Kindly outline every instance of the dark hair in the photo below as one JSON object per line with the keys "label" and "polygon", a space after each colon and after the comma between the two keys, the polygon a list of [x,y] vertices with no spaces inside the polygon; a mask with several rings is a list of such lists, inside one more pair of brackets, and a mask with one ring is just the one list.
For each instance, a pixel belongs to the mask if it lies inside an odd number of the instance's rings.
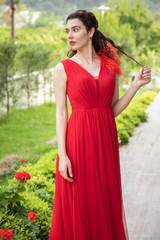
{"label": "dark hair", "polygon": [[[96,52],[99,52],[100,49],[103,49],[103,52],[105,49],[105,52],[109,58],[110,57],[112,56],[108,53],[111,52],[107,49],[110,48],[107,43],[108,41],[114,48],[118,49],[118,50],[129,58],[133,60],[138,64],[141,66],[143,66],[135,60],[135,59],[130,56],[119,46],[115,44],[113,40],[105,36],[104,36],[102,32],[98,30],[98,22],[94,14],[91,12],[87,10],[78,10],[68,15],[68,16],[66,20],[66,24],[69,19],[73,19],[78,18],[84,25],[88,33],[90,31],[93,26],[95,29],[94,35],[93,35],[92,39],[92,43]],[[76,49],[74,52],[72,49],[70,49],[67,54],[68,57],[71,57],[77,53]]]}

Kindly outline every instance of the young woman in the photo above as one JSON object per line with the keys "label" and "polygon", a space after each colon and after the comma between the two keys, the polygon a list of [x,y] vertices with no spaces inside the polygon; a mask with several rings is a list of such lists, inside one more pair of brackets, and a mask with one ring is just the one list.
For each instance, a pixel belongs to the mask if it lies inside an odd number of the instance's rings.
{"label": "young woman", "polygon": [[[141,68],[135,77],[130,87],[123,96],[119,100],[119,82],[118,77],[121,73],[119,58],[115,48],[119,49],[124,54],[135,61],[132,57],[128,56],[125,52],[110,39],[104,36],[98,29],[98,24],[97,20],[92,12],[85,10],[79,10],[69,15],[66,20],[66,25],[67,39],[71,46],[71,50],[67,53],[69,58],[62,61],[55,66],[53,80],[56,103],[56,127],[58,143],[58,151],[56,163],[56,182],[53,208],[52,223],[50,233],[49,240],[129,240],[122,195],[120,166],[118,140],[115,119],[127,106],[139,88],[144,85],[150,82],[151,76],[151,70],[146,66]],[[67,94],[72,108],[71,116],[68,121],[67,100]]]}

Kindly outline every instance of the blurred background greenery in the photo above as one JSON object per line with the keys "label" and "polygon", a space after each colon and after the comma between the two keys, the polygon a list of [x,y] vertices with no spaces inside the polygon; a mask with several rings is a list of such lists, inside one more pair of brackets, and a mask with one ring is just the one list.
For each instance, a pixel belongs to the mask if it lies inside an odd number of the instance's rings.
{"label": "blurred background greenery", "polygon": [[[60,61],[67,58],[67,53],[70,47],[67,41],[67,35],[65,31],[65,20],[68,14],[78,9],[87,9],[93,12],[99,21],[99,29],[107,36],[112,39],[130,55],[142,64],[150,66],[152,70],[152,81],[137,94],[140,94],[148,88],[157,92],[160,86],[160,2],[157,0],[112,0],[106,1],[96,0],[71,0],[67,1],[61,0],[34,1],[28,0],[0,0],[0,144],[1,148],[0,155],[0,161],[7,155],[16,154],[21,158],[27,158],[34,162],[38,161],[41,155],[54,148],[54,139],[56,135],[55,124],[55,112],[54,91],[52,81],[52,74],[54,66]],[[123,95],[133,79],[135,72],[139,71],[140,66],[120,53],[123,75],[120,79],[120,96]],[[121,120],[117,120],[118,129],[123,137],[123,139],[119,139],[119,143],[123,143],[127,141],[129,136],[125,128],[125,139],[124,136],[124,129]],[[11,17],[13,12],[10,8],[14,9],[14,38],[13,35],[13,22]],[[108,10],[99,10],[100,6],[107,7]],[[132,127],[127,125],[129,132],[133,130],[133,123]],[[68,101],[68,107],[70,110],[70,105]]]}

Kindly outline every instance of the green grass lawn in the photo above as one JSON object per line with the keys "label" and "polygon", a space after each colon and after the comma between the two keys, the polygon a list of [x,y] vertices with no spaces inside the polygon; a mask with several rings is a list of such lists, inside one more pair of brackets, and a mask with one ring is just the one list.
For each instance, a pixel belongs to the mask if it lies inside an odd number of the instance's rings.
{"label": "green grass lawn", "polygon": [[[35,107],[25,110],[17,109],[19,110],[14,110],[10,113],[8,118],[1,117],[0,122],[0,144],[1,148],[0,155],[0,159],[11,154],[20,156],[20,158],[26,159],[30,162],[36,163],[43,154],[54,148],[54,144],[46,142],[53,140],[56,135],[56,119],[55,115],[56,107],[55,103],[48,103],[43,105]],[[3,177],[0,177],[0,184],[7,184],[7,179],[12,178],[14,173],[12,173]]]}
{"label": "green grass lawn", "polygon": [[[57,146],[52,142],[56,135],[56,106],[55,102],[51,102],[39,106],[35,106],[25,110],[21,109],[13,110],[9,115],[7,119],[4,114],[0,119],[0,144],[1,148],[0,155],[0,162],[3,157],[13,154],[14,155],[19,155],[21,160],[21,158],[29,160],[29,162],[35,163],[41,158],[39,157]],[[0,184],[7,184],[7,179],[13,178],[15,172],[11,172],[11,174],[1,177],[0,178]],[[71,110],[69,102],[68,103],[68,111],[70,117]]]}
{"label": "green grass lawn", "polygon": [[53,139],[56,133],[55,122],[55,103],[48,103],[50,104],[45,104],[37,107],[33,107],[27,110],[15,110],[10,113],[8,118],[4,118],[4,117],[0,119],[0,144],[1,146],[0,159],[7,155],[13,154],[17,154],[21,156],[21,158],[29,158],[31,161],[36,162],[40,155],[49,150],[53,147],[51,144],[47,144],[46,142]]}

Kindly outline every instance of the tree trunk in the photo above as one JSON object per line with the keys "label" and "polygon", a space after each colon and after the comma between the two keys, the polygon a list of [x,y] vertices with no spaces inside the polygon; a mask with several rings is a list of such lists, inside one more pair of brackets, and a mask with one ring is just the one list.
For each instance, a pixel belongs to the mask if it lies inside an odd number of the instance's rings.
{"label": "tree trunk", "polygon": [[9,99],[9,93],[8,80],[8,68],[6,71],[6,89],[7,103],[6,107],[7,109],[7,117],[10,110]]}
{"label": "tree trunk", "polygon": [[27,99],[27,106],[29,110],[30,107],[30,94],[29,81],[29,68],[27,71],[27,81],[26,85]]}
{"label": "tree trunk", "polygon": [[44,103],[46,103],[46,93],[45,88],[46,84],[45,71],[43,68],[43,87],[44,99]]}
{"label": "tree trunk", "polygon": [[14,4],[14,0],[10,0],[11,15],[11,32],[12,38],[15,42],[15,33],[14,18],[15,8]]}

